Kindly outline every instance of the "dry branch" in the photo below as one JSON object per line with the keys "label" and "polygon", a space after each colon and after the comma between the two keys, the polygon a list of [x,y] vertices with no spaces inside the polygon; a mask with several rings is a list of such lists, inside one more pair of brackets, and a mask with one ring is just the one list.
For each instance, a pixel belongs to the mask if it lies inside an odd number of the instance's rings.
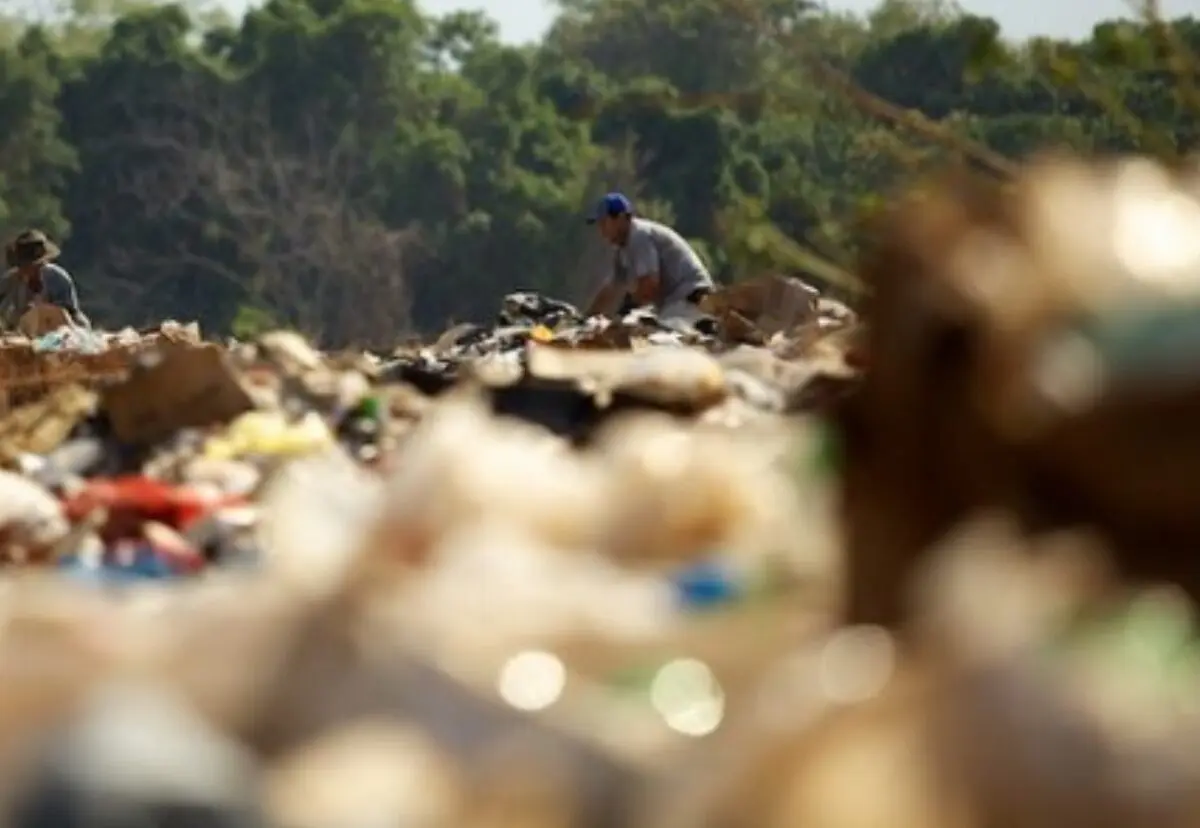
{"label": "dry branch", "polygon": [[[130,106],[132,128],[121,139],[125,151],[148,160],[124,176],[119,189],[145,219],[171,227],[204,228],[204,244],[185,238],[166,253],[139,249],[110,251],[111,262],[125,272],[169,277],[183,268],[237,284],[274,317],[328,343],[387,342],[409,327],[409,302],[404,277],[404,257],[415,237],[412,231],[387,228],[357,204],[349,184],[364,172],[361,159],[320,139],[315,115],[299,140],[285,141],[267,119],[268,107],[199,95],[183,95],[163,117],[149,117],[165,110],[139,101]],[[236,262],[226,254],[236,250]],[[212,252],[220,243],[221,255]]]}

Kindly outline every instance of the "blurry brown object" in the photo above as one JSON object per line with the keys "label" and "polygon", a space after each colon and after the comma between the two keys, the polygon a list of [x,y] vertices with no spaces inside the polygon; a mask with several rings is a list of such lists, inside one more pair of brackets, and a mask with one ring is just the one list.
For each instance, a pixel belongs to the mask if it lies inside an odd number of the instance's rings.
{"label": "blurry brown object", "polygon": [[124,382],[105,389],[102,398],[102,407],[109,417],[115,434],[122,440],[133,444],[150,445],[182,429],[226,422],[253,408],[253,401],[230,367],[222,350],[215,346],[170,345],[164,347],[151,357],[152,364],[141,367]]}
{"label": "blurry brown object", "polygon": [[959,172],[920,190],[883,219],[861,264],[861,275],[870,288],[867,379],[838,415],[844,448],[843,512],[848,542],[848,618],[893,624],[902,618],[909,579],[930,545],[963,518],[989,505],[1012,510],[1028,531],[1075,525],[1093,525],[1111,541],[1118,569],[1129,577],[1178,583],[1194,597],[1200,594],[1200,489],[1194,484],[1200,449],[1195,423],[1200,414],[1200,375],[1175,367],[1189,356],[1165,357],[1149,371],[1116,372],[1106,348],[1143,346],[1127,333],[1153,329],[1154,314],[1190,307],[1195,297],[1187,292],[1200,270],[1193,245],[1200,231],[1193,181],[1138,160],[1093,164],[1055,158],[1032,165],[1008,189]]}
{"label": "blurry brown object", "polygon": [[727,307],[708,311],[719,321],[723,338],[729,342],[756,345],[761,345],[765,343],[766,337],[760,329],[749,319],[736,309]]}
{"label": "blurry brown object", "polygon": [[22,334],[31,338],[36,338],[52,332],[66,326],[72,326],[71,319],[65,310],[55,305],[42,302],[35,302],[31,308],[21,317],[18,323],[18,331]]}
{"label": "blurry brown object", "polygon": [[44,399],[18,408],[0,419],[0,457],[10,459],[21,453],[45,454],[58,447],[78,423],[95,409],[97,398],[95,394],[77,385],[59,386]]}
{"label": "blurry brown object", "polygon": [[738,283],[719,289],[701,302],[702,310],[719,318],[739,319],[750,323],[766,336],[816,318],[818,311],[819,291],[798,279],[775,275]]}
{"label": "blurry brown object", "polygon": [[122,378],[126,372],[130,356],[141,344],[115,346],[99,353],[59,352],[38,352],[28,338],[20,337],[0,341],[0,414],[12,408],[38,402],[64,386],[78,384],[91,387]]}

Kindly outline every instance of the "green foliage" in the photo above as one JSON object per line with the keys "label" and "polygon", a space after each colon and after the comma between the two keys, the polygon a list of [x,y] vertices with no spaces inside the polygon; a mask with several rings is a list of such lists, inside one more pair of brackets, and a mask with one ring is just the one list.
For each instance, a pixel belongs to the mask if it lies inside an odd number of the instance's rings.
{"label": "green foliage", "polygon": [[643,214],[675,224],[724,280],[775,272],[804,274],[847,292],[858,219],[880,208],[893,186],[932,165],[979,157],[979,146],[1012,159],[1049,147],[1178,155],[1200,141],[1200,99],[1193,79],[1200,21],[1104,23],[1081,42],[1006,43],[995,21],[966,14],[949,0],[885,0],[866,18],[828,12],[805,0],[561,0],[559,18],[542,43],[518,47],[500,41],[494,23],[476,12],[429,17],[414,0],[271,0],[231,22],[208,0],[161,6],[138,0],[56,0],[51,25],[10,18],[0,22],[0,224],[5,233],[39,225],[61,239],[89,310],[105,324],[137,324],[163,317],[198,318],[206,330],[248,336],[276,324],[297,325],[331,342],[384,341],[409,327],[436,330],[448,319],[482,319],[512,289],[536,289],[578,300],[608,259],[580,217],[598,194],[618,188],[632,195]]}
{"label": "green foliage", "polygon": [[243,341],[249,341],[278,327],[278,323],[269,311],[252,305],[243,305],[238,307],[231,324],[230,334]]}
{"label": "green foliage", "polygon": [[42,29],[30,28],[10,47],[0,51],[0,141],[0,227],[15,228],[40,226],[53,233],[64,234],[68,228],[60,199],[67,179],[76,166],[76,154],[61,135],[61,117],[56,102],[60,87],[59,79],[52,71],[52,47]]}

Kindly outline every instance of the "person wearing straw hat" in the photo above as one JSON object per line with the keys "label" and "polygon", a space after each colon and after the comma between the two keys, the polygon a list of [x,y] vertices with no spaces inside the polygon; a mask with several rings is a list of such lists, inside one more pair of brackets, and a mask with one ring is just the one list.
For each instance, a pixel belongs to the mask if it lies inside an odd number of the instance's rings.
{"label": "person wearing straw hat", "polygon": [[69,273],[55,262],[61,250],[40,230],[27,230],[16,237],[6,248],[6,263],[9,269],[0,285],[0,326],[7,330],[13,330],[28,311],[35,306],[50,305],[62,309],[73,324],[82,327],[90,327],[90,322],[80,308],[75,284]]}
{"label": "person wearing straw hat", "polygon": [[715,290],[714,281],[699,255],[680,234],[668,226],[636,216],[631,200],[619,193],[610,193],[601,199],[587,219],[588,223],[596,225],[603,239],[615,248],[614,271],[588,306],[588,315],[612,315],[625,306],[653,306],[662,319],[676,318],[693,321],[703,315],[698,308],[701,301]]}

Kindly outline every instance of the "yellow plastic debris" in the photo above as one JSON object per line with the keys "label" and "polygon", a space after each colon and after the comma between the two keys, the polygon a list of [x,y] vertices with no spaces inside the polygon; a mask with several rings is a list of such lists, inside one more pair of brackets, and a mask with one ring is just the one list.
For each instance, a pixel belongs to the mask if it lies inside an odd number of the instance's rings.
{"label": "yellow plastic debris", "polygon": [[210,459],[232,459],[249,455],[294,455],[310,453],[324,449],[332,443],[333,437],[324,421],[315,413],[309,413],[298,421],[290,424],[280,412],[255,411],[246,413],[232,422],[224,433],[209,440],[205,449],[205,456]]}

